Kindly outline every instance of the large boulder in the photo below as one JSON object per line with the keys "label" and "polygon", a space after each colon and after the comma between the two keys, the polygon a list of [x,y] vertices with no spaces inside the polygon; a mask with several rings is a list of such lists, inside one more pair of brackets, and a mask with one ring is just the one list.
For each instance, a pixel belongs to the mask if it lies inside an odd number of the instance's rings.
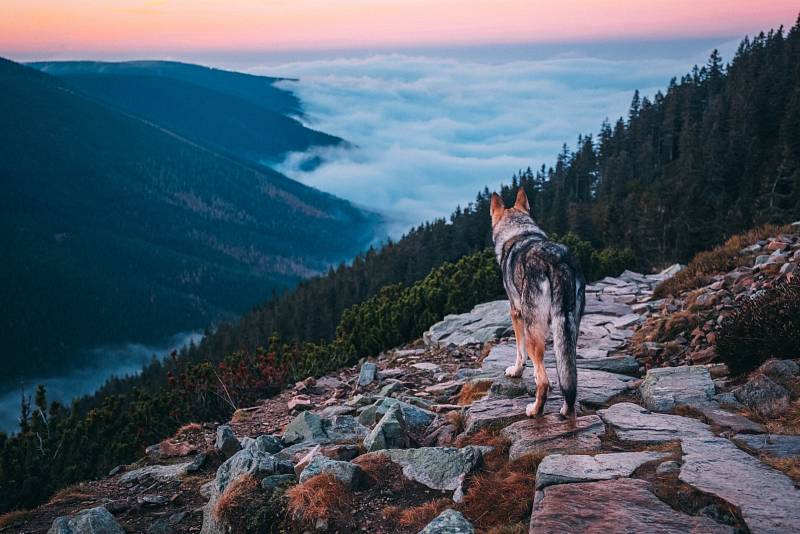
{"label": "large boulder", "polygon": [[103,506],[83,510],[71,516],[64,516],[56,518],[53,522],[47,534],[125,534],[125,531],[116,520],[112,514]]}
{"label": "large boulder", "polygon": [[653,368],[648,371],[640,387],[643,402],[646,407],[653,411],[665,412],[670,411],[680,406],[689,406],[694,407],[706,405],[712,400],[715,393],[715,387],[708,369],[704,366],[684,366],[678,367]]}
{"label": "large boulder", "polygon": [[372,417],[376,420],[380,419],[394,407],[399,407],[406,426],[411,432],[420,432],[429,426],[435,417],[435,413],[406,402],[390,397],[386,397],[375,403]]}
{"label": "large boulder", "polygon": [[429,523],[426,527],[421,530],[418,534],[474,534],[474,529],[471,523],[458,511],[451,509],[446,509]]}
{"label": "large boulder", "polygon": [[476,305],[470,312],[456,315],[448,315],[440,322],[435,324],[423,334],[423,341],[428,346],[460,346],[470,344],[489,342],[512,334],[513,330],[510,317],[510,304],[506,299]]}

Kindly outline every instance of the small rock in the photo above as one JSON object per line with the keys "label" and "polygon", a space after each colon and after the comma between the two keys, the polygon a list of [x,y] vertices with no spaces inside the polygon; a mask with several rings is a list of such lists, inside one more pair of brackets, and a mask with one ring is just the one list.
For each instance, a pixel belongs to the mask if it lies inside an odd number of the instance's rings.
{"label": "small rock", "polygon": [[377,369],[377,365],[372,362],[365,362],[361,367],[358,379],[358,386],[364,386],[368,385],[374,381],[376,376]]}
{"label": "small rock", "polygon": [[218,468],[214,482],[214,489],[218,495],[223,493],[225,489],[231,481],[244,474],[248,474],[260,481],[267,476],[277,474],[294,474],[294,467],[291,462],[280,460],[267,453],[247,449],[243,449],[227,460]]}
{"label": "small rock", "polygon": [[166,505],[171,500],[167,497],[162,495],[145,495],[140,497],[138,502],[146,506],[157,507]]}
{"label": "small rock", "polygon": [[109,511],[104,506],[99,506],[94,508],[83,510],[71,516],[64,516],[56,518],[53,522],[47,534],[125,534],[124,530]]}
{"label": "small rock", "polygon": [[411,364],[411,367],[421,370],[432,372],[438,372],[442,369],[439,365],[429,362],[422,362],[418,363]]}
{"label": "small rock", "polygon": [[421,408],[394,398],[385,398],[376,403],[374,415],[375,418],[382,418],[393,406],[399,406],[405,423],[408,429],[412,432],[421,432],[435,419],[435,414],[427,409]]}
{"label": "small rock", "polygon": [[220,425],[217,429],[215,444],[215,449],[219,451],[227,458],[229,458],[242,449],[242,445],[236,437],[231,427],[227,425]]}
{"label": "small rock", "polygon": [[662,463],[657,467],[656,472],[657,475],[664,475],[676,472],[680,469],[680,464],[676,461],[670,460]]}
{"label": "small rock", "polygon": [[277,436],[268,434],[264,434],[257,437],[247,448],[271,454],[275,454],[284,448],[281,439]]}
{"label": "small rock", "polygon": [[121,484],[139,484],[157,482],[163,483],[177,480],[187,472],[187,468],[191,463],[187,463],[164,465],[155,465],[147,466],[134,470],[128,472],[122,475],[119,480]]}
{"label": "small rock", "polygon": [[303,471],[311,462],[315,457],[321,455],[321,445],[317,444],[300,459],[294,466],[295,474],[299,476]]}
{"label": "small rock", "polygon": [[291,411],[299,411],[311,409],[313,407],[313,403],[310,398],[304,395],[297,395],[290,399],[287,403],[287,408]]}
{"label": "small rock", "polygon": [[290,474],[284,474],[280,475],[271,475],[264,478],[261,482],[262,489],[263,489],[269,493],[273,492],[276,488],[287,486],[296,483],[297,480],[295,476]]}
{"label": "small rock", "polygon": [[785,388],[777,384],[766,376],[759,373],[743,385],[736,388],[731,391],[740,402],[749,408],[766,415],[783,412],[789,405],[790,392]]}
{"label": "small rock", "polygon": [[359,486],[363,480],[364,474],[358,465],[348,462],[332,460],[321,456],[315,456],[299,476],[299,482],[302,483],[315,476],[321,474],[329,474],[344,484],[348,488],[353,489]]}
{"label": "small rock", "polygon": [[452,509],[446,509],[417,534],[474,534],[474,529],[471,523],[459,512]]}
{"label": "small rock", "polygon": [[108,474],[109,478],[116,475],[125,470],[125,465],[117,465],[117,466],[110,470]]}
{"label": "small rock", "polygon": [[411,440],[407,432],[406,426],[400,405],[395,405],[387,412],[364,440],[364,447],[370,452],[382,449],[394,449],[407,448],[411,446]]}

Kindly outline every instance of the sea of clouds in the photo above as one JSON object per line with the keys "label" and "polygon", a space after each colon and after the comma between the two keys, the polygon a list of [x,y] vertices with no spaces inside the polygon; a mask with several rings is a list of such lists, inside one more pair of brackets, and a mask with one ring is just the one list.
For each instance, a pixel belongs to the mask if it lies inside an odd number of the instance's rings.
{"label": "sea of clouds", "polygon": [[[684,75],[695,63],[704,63],[712,46],[676,52],[665,42],[662,52],[636,58],[637,53],[620,48],[615,57],[593,57],[591,51],[533,59],[475,59],[435,54],[401,53],[308,60],[249,69],[253,72],[297,78],[298,82],[280,82],[300,96],[305,109],[304,121],[311,127],[340,136],[356,146],[348,149],[319,150],[326,163],[308,172],[301,164],[310,154],[290,154],[278,170],[299,181],[385,213],[391,222],[390,233],[394,238],[420,222],[449,215],[457,205],[466,206],[485,185],[492,189],[508,181],[516,170],[553,163],[563,143],[574,148],[578,134],[596,133],[607,116],[612,122],[627,112],[635,88],[650,96],[667,86],[671,77]],[[729,52],[735,43],[723,43],[723,52]]]}
{"label": "sea of clouds", "polygon": [[56,377],[36,377],[25,380],[19,389],[0,392],[0,430],[11,433],[18,430],[18,425],[22,395],[32,401],[38,384],[45,384],[48,401],[59,401],[68,406],[73,398],[94,392],[102,386],[111,376],[123,377],[140,373],[144,365],[148,364],[154,356],[158,358],[165,358],[173,351],[193,343],[198,343],[202,338],[202,332],[183,332],[173,335],[162,343],[151,345],[136,343],[125,343],[117,345],[96,347],[88,350],[91,365],[75,369],[65,375]]}

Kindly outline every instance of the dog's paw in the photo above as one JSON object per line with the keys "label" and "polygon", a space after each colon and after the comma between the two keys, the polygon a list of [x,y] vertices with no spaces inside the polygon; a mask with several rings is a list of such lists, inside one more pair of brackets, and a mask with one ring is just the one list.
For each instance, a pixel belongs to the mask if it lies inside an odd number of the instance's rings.
{"label": "dog's paw", "polygon": [[527,405],[526,408],[526,417],[536,417],[542,414],[543,410],[543,403],[534,402]]}
{"label": "dog's paw", "polygon": [[512,365],[505,369],[505,374],[507,377],[518,378],[522,376],[524,368],[522,367],[517,367]]}
{"label": "dog's paw", "polygon": [[575,406],[571,407],[570,408],[565,402],[560,409],[560,413],[561,417],[565,419],[574,418],[577,414],[577,410]]}

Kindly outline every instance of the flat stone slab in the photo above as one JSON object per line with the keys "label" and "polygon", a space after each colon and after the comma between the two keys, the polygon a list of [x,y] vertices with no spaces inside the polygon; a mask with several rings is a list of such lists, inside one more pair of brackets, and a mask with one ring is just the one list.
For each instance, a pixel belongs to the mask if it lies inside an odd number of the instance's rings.
{"label": "flat stone slab", "polygon": [[654,495],[648,482],[635,479],[622,478],[613,480],[594,482],[554,485],[538,493],[531,519],[529,532],[533,534],[550,534],[556,532],[587,533],[621,532],[643,534],[684,534],[690,532],[715,534],[733,532],[732,528],[720,525],[708,518],[691,516],[674,510]]}
{"label": "flat stone slab", "polygon": [[559,484],[605,480],[631,476],[636,469],[646,463],[663,460],[669,453],[643,451],[645,452],[628,452],[601,454],[595,456],[583,455],[571,455],[553,454],[546,457],[539,464],[536,475],[536,490],[549,486]]}
{"label": "flat stone slab", "polygon": [[752,533],[793,532],[800,526],[800,493],[791,479],[738,448],[727,439],[712,437],[702,438],[685,438],[681,440],[683,459],[679,479],[704,493],[712,494],[738,508],[745,523]]}
{"label": "flat stone slab", "polygon": [[[607,350],[601,349],[593,349],[597,351],[603,350],[603,354],[591,354],[577,359],[576,364],[579,369],[598,370],[612,373],[631,374],[638,374],[640,365],[634,357],[629,355],[622,355],[606,357]],[[516,343],[507,343],[494,346],[481,364],[484,369],[504,369],[514,364],[516,357]],[[555,367],[555,360],[553,352],[548,350],[545,355],[545,367]],[[525,362],[527,367],[531,366],[530,360]],[[583,355],[581,350],[578,350],[579,356]],[[590,349],[585,349],[590,352]]]}
{"label": "flat stone slab", "polygon": [[464,314],[448,315],[441,321],[435,324],[423,334],[423,342],[428,346],[459,346],[476,343],[483,343],[513,334],[513,330],[510,317],[510,305],[508,300],[498,300],[477,305],[473,310]]}
{"label": "flat stone slab", "polygon": [[443,491],[448,490],[452,491],[459,487],[462,475],[468,474],[482,463],[482,448],[475,446],[467,446],[462,448],[442,447],[427,447],[415,449],[393,449],[377,451],[363,455],[359,458],[367,458],[380,455],[388,458],[393,462],[401,466],[404,476],[409,479],[420,483],[432,489]]}
{"label": "flat stone slab", "polygon": [[606,315],[614,317],[622,317],[632,313],[632,309],[629,305],[611,301],[606,301],[594,299],[587,299],[584,313],[585,315],[596,314]]}
{"label": "flat stone slab", "polygon": [[579,369],[588,369],[604,371],[612,373],[631,375],[638,375],[640,364],[632,355],[618,355],[607,357],[594,357],[578,359],[576,363]]}
{"label": "flat stone slab", "polygon": [[701,437],[700,438],[713,436],[709,426],[695,419],[674,415],[654,413],[636,404],[625,402],[612,405],[607,409],[598,410],[597,414],[613,429],[618,438],[625,441],[657,443],[685,438]]}
{"label": "flat stone slab", "polygon": [[675,367],[656,368],[648,370],[640,388],[644,406],[653,411],[668,412],[679,406],[699,406],[708,403],[713,397],[715,393],[715,387],[708,369],[704,366],[683,366]]}
{"label": "flat stone slab", "polygon": [[125,484],[131,484],[149,482],[159,482],[163,483],[177,480],[186,473],[191,462],[167,465],[155,465],[147,466],[124,473],[120,478],[120,483]]}
{"label": "flat stone slab", "polygon": [[721,408],[716,402],[703,407],[697,408],[709,424],[719,427],[727,429],[736,433],[763,433],[767,431],[762,425],[736,413],[730,412]]}
{"label": "flat stone slab", "polygon": [[751,450],[781,458],[800,456],[800,436],[794,435],[752,434],[738,434],[733,437],[734,443]]}
{"label": "flat stone slab", "polygon": [[[492,428],[503,427],[520,420],[527,419],[526,410],[527,405],[534,402],[534,397],[519,397],[514,399],[500,398],[484,399],[474,402],[467,412],[465,423],[465,433],[471,434],[485,428]],[[560,401],[553,402],[549,398],[545,407],[545,411],[551,413],[557,413],[560,408]]]}
{"label": "flat stone slab", "polygon": [[501,435],[511,441],[509,452],[509,460],[515,460],[527,454],[545,452],[549,453],[582,452],[599,451],[601,446],[600,438],[605,432],[605,427],[601,419],[595,415],[578,417],[573,420],[565,420],[557,415],[547,415],[540,418],[531,418],[514,423],[506,427],[501,431]]}

